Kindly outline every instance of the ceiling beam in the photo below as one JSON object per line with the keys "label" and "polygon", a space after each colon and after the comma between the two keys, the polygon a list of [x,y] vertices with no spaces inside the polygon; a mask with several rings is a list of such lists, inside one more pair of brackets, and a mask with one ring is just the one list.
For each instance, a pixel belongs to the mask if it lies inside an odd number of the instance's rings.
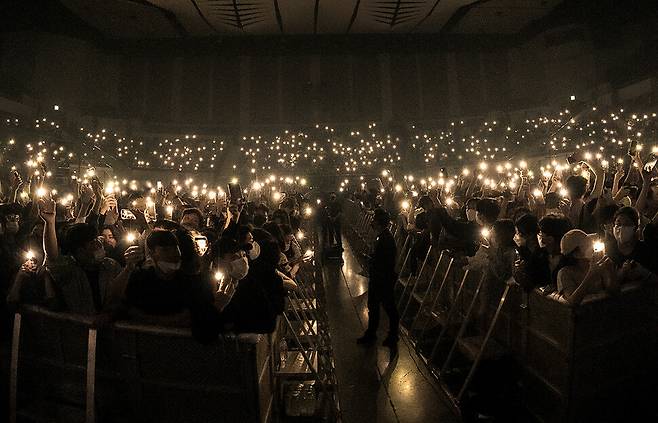
{"label": "ceiling beam", "polygon": [[462,19],[466,16],[471,9],[478,6],[490,1],[491,0],[477,0],[472,3],[459,7],[448,20],[438,33],[442,34],[446,34],[458,25]]}

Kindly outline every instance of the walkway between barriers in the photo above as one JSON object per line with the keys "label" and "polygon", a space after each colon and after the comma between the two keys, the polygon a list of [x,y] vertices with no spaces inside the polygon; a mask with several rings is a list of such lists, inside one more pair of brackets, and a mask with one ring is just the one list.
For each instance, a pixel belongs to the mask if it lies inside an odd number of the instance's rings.
{"label": "walkway between barriers", "polygon": [[388,323],[383,313],[377,345],[367,348],[356,345],[356,338],[362,334],[367,323],[367,279],[359,274],[362,270],[348,243],[343,241],[345,250],[343,254],[344,263],[325,260],[323,268],[327,310],[334,354],[342,418],[345,423],[374,421],[383,423],[394,422],[456,422],[456,418],[451,412],[443,394],[414,351],[405,342],[400,341],[398,357],[390,358],[389,349],[381,346]]}

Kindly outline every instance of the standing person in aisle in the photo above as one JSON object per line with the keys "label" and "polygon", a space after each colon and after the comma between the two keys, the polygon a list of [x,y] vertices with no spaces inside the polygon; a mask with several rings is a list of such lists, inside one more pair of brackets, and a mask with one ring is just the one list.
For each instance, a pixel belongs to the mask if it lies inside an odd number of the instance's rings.
{"label": "standing person in aisle", "polygon": [[389,229],[390,219],[389,213],[382,209],[376,209],[371,225],[377,236],[372,254],[367,256],[369,263],[368,304],[368,326],[363,336],[357,339],[357,343],[361,345],[369,345],[376,341],[376,333],[379,325],[380,311],[380,305],[384,308],[389,320],[389,332],[382,345],[395,349],[399,338],[398,331],[399,317],[394,298],[394,284],[397,278],[395,271],[396,251],[395,240]]}
{"label": "standing person in aisle", "polygon": [[329,201],[327,205],[327,210],[329,231],[329,239],[331,244],[332,238],[339,250],[342,251],[341,219],[342,217],[342,206],[340,202],[337,198],[335,192],[330,192]]}

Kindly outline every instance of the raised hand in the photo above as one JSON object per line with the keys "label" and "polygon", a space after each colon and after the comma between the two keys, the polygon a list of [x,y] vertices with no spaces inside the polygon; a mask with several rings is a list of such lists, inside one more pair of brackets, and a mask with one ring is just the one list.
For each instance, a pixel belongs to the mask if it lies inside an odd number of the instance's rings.
{"label": "raised hand", "polygon": [[50,198],[40,198],[37,203],[38,205],[39,216],[46,222],[49,223],[54,224],[55,220],[55,215],[56,205],[55,201]]}

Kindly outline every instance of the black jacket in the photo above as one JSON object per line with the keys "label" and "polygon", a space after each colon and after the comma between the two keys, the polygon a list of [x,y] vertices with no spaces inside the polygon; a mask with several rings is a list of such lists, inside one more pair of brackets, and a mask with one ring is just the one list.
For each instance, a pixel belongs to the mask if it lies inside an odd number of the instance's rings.
{"label": "black jacket", "polygon": [[371,284],[389,284],[392,286],[397,278],[395,271],[396,252],[396,246],[394,238],[390,231],[386,229],[377,236],[373,252],[369,261],[369,275]]}

